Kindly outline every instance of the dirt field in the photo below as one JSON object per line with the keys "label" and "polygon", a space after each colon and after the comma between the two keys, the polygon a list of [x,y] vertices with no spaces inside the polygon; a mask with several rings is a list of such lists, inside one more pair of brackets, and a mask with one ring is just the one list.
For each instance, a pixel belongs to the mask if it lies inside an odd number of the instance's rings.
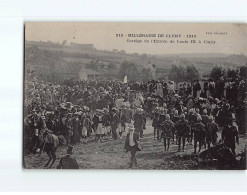
{"label": "dirt field", "polygon": [[[185,147],[185,151],[181,156],[179,152],[177,152],[178,146],[173,143],[170,147],[170,151],[164,153],[164,148],[163,143],[153,139],[153,129],[151,126],[151,120],[147,120],[146,130],[144,130],[144,138],[140,140],[143,150],[136,154],[138,165],[132,169],[162,169],[166,170],[173,169],[203,169],[203,167],[199,167],[195,161],[196,157],[195,155],[191,155],[193,151],[193,146],[187,144]],[[95,143],[93,135],[89,140],[87,144],[80,143],[74,146],[74,155],[81,169],[129,169],[128,164],[130,161],[130,154],[125,152],[124,147],[125,139],[127,132],[124,131],[123,138],[115,141],[110,140],[106,140],[102,143]],[[47,154],[43,153],[42,155],[32,154],[25,155],[24,157],[26,168],[31,169],[33,168],[38,169],[42,169],[48,158]],[[61,145],[56,152],[57,158],[52,167],[54,170],[59,162],[60,158],[66,155],[67,147]],[[246,136],[240,136],[240,145],[237,145],[236,154],[243,149],[246,142]],[[209,169],[209,167],[205,167],[205,169]]]}

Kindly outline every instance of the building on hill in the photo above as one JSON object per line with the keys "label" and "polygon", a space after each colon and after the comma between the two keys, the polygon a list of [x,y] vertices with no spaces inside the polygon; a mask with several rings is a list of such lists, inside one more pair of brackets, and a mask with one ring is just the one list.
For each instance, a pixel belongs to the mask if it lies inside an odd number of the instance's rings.
{"label": "building on hill", "polygon": [[70,47],[75,49],[86,50],[90,51],[94,50],[94,48],[93,44],[79,44],[74,42],[70,42]]}
{"label": "building on hill", "polygon": [[82,80],[92,80],[94,81],[102,78],[103,74],[94,70],[86,68],[84,67],[86,66],[82,66],[82,67],[79,73],[79,79]]}

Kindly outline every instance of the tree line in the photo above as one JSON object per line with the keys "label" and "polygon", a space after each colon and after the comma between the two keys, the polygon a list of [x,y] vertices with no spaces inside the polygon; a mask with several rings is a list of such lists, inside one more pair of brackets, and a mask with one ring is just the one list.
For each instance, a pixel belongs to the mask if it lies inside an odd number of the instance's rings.
{"label": "tree line", "polygon": [[[138,66],[132,62],[128,61],[124,61],[120,66],[118,77],[118,78],[122,80],[126,75],[130,81],[136,80],[140,80],[145,81],[154,79],[154,73],[152,68],[147,68],[139,66]],[[200,73],[198,69],[194,64],[186,66],[177,65],[173,64],[170,69],[167,75],[169,80],[171,80],[177,83],[184,82],[188,82],[192,83],[195,80],[200,80],[202,79],[202,75]],[[228,68],[228,69],[221,66],[214,66],[209,74],[209,78],[215,81],[222,77],[225,80],[234,79],[247,78],[247,63],[246,66],[237,67],[232,69]]]}

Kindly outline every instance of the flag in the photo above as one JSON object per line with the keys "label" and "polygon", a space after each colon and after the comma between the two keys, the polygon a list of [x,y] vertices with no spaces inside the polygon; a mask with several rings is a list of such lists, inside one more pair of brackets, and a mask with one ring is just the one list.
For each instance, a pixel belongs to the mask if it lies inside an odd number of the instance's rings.
{"label": "flag", "polygon": [[125,76],[124,79],[123,83],[127,83],[127,76]]}

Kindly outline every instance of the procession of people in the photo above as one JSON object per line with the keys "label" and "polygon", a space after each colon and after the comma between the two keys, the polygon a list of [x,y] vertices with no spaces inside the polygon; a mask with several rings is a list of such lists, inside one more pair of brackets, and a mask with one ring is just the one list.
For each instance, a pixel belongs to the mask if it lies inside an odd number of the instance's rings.
{"label": "procession of people", "polygon": [[[119,81],[84,81],[72,78],[64,80],[61,85],[40,81],[34,77],[25,82],[24,123],[25,127],[24,129],[25,149],[31,153],[38,153],[43,152],[40,143],[40,137],[41,131],[48,131],[58,136],[60,143],[69,147],[80,143],[87,144],[88,140],[93,140],[97,144],[107,141],[112,141],[120,139],[126,136],[126,140],[124,148],[131,153],[131,160],[130,167],[138,164],[135,155],[137,150],[141,150],[141,139],[145,137],[146,122],[151,120],[151,124],[153,128],[153,141],[164,141],[164,153],[170,151],[171,145],[177,145],[177,151],[181,153],[185,150],[187,145],[194,145],[194,153],[198,153],[203,150],[219,143],[224,143],[235,155],[235,143],[239,144],[239,133],[244,134],[246,129],[246,120],[245,122],[247,104],[246,97],[246,81],[244,78],[230,82],[220,79],[216,81],[209,79],[203,82],[203,87],[197,79],[192,85],[185,83],[179,83],[176,88],[173,81],[161,81],[153,80],[145,82],[138,82],[134,81],[126,83]],[[221,127],[223,128],[221,137],[217,137]]]}

